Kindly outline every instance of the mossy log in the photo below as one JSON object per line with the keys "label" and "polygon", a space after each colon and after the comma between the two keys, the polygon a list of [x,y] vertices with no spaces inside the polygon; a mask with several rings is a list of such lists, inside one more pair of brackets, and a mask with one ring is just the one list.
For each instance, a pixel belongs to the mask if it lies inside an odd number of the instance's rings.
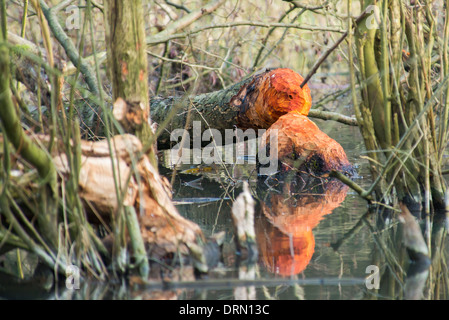
{"label": "mossy log", "polygon": [[[258,119],[248,119],[248,108],[254,108],[262,100],[270,101],[266,93],[256,86],[262,82],[257,80],[262,78],[266,75],[270,74],[270,70],[263,72],[247,78],[227,88],[218,91],[190,97],[154,97],[150,99],[151,118],[161,129],[157,141],[159,149],[171,149],[178,141],[171,141],[170,134],[174,129],[187,129],[191,140],[193,136],[193,122],[198,120],[201,124],[201,129],[213,128],[224,136],[226,129],[234,129],[238,128],[245,129],[250,127],[254,129],[267,129],[273,121],[269,122]],[[325,112],[313,109],[309,110],[311,102],[309,100],[307,108],[309,117],[337,121],[348,125],[357,126],[357,121],[353,118],[330,112]],[[298,93],[292,93],[294,99],[302,100],[303,95]],[[278,89],[278,96],[283,99],[284,94],[288,97],[288,93]],[[289,111],[284,109],[281,114],[277,114],[277,118]],[[252,114],[258,115],[257,111]]]}
{"label": "mossy log", "polygon": [[166,98],[160,97],[151,97],[150,104],[151,119],[163,128],[157,139],[159,149],[169,149],[178,142],[171,142],[170,137],[170,133],[175,129],[184,129],[188,130],[191,138],[193,137],[193,121],[200,121],[202,129],[213,128],[223,132],[227,129],[231,129],[235,128],[237,117],[241,108],[230,104],[231,99],[236,95],[244,84],[249,82],[252,78],[248,78],[226,89],[199,95],[192,97],[170,97]]}

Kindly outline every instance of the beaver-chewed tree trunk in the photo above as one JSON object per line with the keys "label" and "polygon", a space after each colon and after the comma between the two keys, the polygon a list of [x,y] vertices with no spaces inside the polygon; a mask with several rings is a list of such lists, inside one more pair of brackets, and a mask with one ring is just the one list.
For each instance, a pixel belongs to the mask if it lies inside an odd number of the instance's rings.
{"label": "beaver-chewed tree trunk", "polygon": [[[145,49],[145,27],[142,0],[129,2],[123,1],[105,1],[105,8],[106,17],[105,22],[106,27],[107,63],[109,78],[112,84],[113,102],[122,97],[130,106],[137,105],[140,109],[139,118],[135,119],[134,126],[125,127],[125,130],[138,136],[141,141],[150,141],[153,134],[148,123],[148,119],[150,115],[148,87],[147,55]],[[155,150],[152,148],[148,148],[150,160],[155,166]],[[124,119],[120,118],[118,120],[123,124]]]}
{"label": "beaver-chewed tree trunk", "polygon": [[[289,107],[294,108],[304,97],[297,92],[302,81],[292,83],[295,79],[286,78],[283,69],[268,70],[249,77],[227,88],[218,91],[190,97],[152,97],[150,101],[152,119],[161,129],[157,141],[159,149],[169,149],[175,146],[178,142],[179,135],[175,134],[171,137],[171,133],[175,133],[175,129],[184,129],[188,130],[190,140],[193,140],[193,125],[195,121],[201,124],[202,132],[209,128],[216,130],[224,137],[227,130],[232,130],[236,128],[245,129],[249,128],[256,129],[266,129],[276,120],[270,118],[271,122],[266,119],[262,119],[261,111],[269,112],[270,106],[270,100],[280,104],[282,100],[291,99],[295,100],[290,106],[274,113],[276,119],[281,115],[287,112]],[[351,125],[357,125],[356,119],[331,112],[326,112],[310,109],[311,103],[310,93],[307,108],[308,116],[325,120],[332,120]],[[263,81],[267,76],[271,76],[274,71],[286,83],[290,82],[291,86],[283,88],[276,88],[276,83],[267,84]],[[211,141],[204,141],[203,144],[207,144]],[[291,73],[295,73],[290,70],[284,69]],[[287,91],[292,89],[291,94]],[[303,79],[298,74],[298,78]],[[259,108],[264,110],[255,110]]]}

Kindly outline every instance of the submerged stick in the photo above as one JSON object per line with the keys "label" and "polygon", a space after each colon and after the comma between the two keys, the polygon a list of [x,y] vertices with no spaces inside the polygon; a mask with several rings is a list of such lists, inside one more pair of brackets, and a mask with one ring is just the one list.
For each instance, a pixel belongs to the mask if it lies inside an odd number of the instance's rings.
{"label": "submerged stick", "polygon": [[237,198],[233,204],[232,209],[232,216],[236,233],[236,242],[237,250],[243,255],[247,255],[250,260],[256,260],[258,253],[256,241],[256,235],[254,225],[254,200],[250,194],[248,185],[245,181],[243,185],[243,191]]}
{"label": "submerged stick", "polygon": [[404,226],[404,237],[403,241],[406,247],[410,257],[412,261],[417,262],[421,260],[427,260],[429,255],[429,250],[427,245],[423,237],[421,229],[417,222],[415,218],[410,212],[406,205],[400,202],[401,212],[399,218]]}
{"label": "submerged stick", "polygon": [[403,241],[406,247],[409,256],[412,262],[407,272],[407,277],[404,291],[406,300],[420,300],[423,296],[423,292],[429,273],[429,268],[431,264],[431,261],[429,257],[429,250],[422,233],[420,226],[405,204],[399,203],[402,211],[398,219],[403,223]]}
{"label": "submerged stick", "polygon": [[330,176],[338,179],[350,187],[355,191],[363,198],[368,201],[372,201],[373,199],[372,195],[370,194],[371,192],[364,189],[359,185],[346,176],[340,172],[334,170],[330,172]]}

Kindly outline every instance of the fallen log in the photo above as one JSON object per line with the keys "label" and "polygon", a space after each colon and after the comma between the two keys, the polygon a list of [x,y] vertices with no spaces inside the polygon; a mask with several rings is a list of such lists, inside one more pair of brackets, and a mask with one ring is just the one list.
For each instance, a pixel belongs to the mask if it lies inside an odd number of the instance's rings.
{"label": "fallen log", "polygon": [[[169,98],[155,97],[151,98],[150,103],[150,112],[152,121],[158,123],[159,127],[163,127],[158,137],[158,149],[169,149],[178,142],[170,140],[170,135],[173,130],[178,129],[187,129],[192,140],[193,136],[193,121],[199,121],[202,128],[209,128],[209,126],[224,133],[226,129],[231,129],[235,128],[236,122],[236,118],[239,112],[239,107],[230,105],[230,101],[238,92],[243,85],[251,80],[251,78],[242,81],[226,89],[213,92],[192,97],[167,97]],[[190,116],[188,116],[190,108]]]}
{"label": "fallen log", "polygon": [[[175,129],[186,129],[189,135],[189,141],[191,144],[194,135],[193,128],[194,121],[199,121],[202,130],[213,128],[225,136],[225,130],[238,128],[243,129],[249,128],[260,129],[266,129],[282,115],[288,112],[293,108],[299,109],[299,113],[306,114],[310,117],[319,118],[325,120],[332,120],[351,125],[357,125],[355,119],[333,113],[310,109],[311,104],[310,91],[304,95],[299,91],[300,79],[296,87],[286,88],[286,81],[292,82],[296,77],[303,79],[299,75],[293,76],[294,72],[289,69],[288,77],[285,81],[279,80],[277,86],[273,81],[272,86],[266,81],[266,77],[275,71],[288,69],[277,69],[272,71],[268,70],[245,79],[225,89],[205,94],[189,97],[152,97],[150,101],[151,119],[159,125],[158,140],[158,150],[169,149],[178,143],[177,139],[171,142],[170,135]],[[260,110],[256,110],[256,105],[262,105],[264,101],[268,105],[274,105],[280,99],[285,102],[292,99],[292,102],[278,108],[273,108],[273,115],[262,115]],[[304,91],[309,90],[305,86]],[[304,110],[300,109],[304,106]]]}

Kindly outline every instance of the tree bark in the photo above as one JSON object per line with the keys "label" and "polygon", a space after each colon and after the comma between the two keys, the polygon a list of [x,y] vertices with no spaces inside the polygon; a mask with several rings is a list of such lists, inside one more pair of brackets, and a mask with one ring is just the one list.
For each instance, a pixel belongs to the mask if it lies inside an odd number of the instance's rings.
{"label": "tree bark", "polygon": [[130,3],[123,1],[105,1],[105,12],[107,56],[108,66],[108,72],[112,85],[113,101],[120,97],[127,100],[135,102],[142,102],[147,106],[149,105],[148,94],[147,69],[147,62],[144,43],[143,15],[142,14],[143,10],[141,1],[133,1]]}
{"label": "tree bark", "polygon": [[[131,128],[126,128],[128,132],[135,134],[142,141],[149,141],[152,137],[152,133],[148,123],[149,113],[147,58],[144,48],[145,34],[145,26],[143,18],[143,6],[141,0],[123,1],[108,0],[104,2],[105,16],[105,27],[109,78],[112,84],[113,101],[120,102],[122,115],[126,115],[127,105],[137,106],[138,114],[135,125]],[[147,278],[149,270],[149,264],[140,229],[131,222],[137,220],[135,211],[125,207],[128,232],[136,259],[140,269],[141,277]],[[123,244],[121,241],[120,226],[123,222],[118,214],[114,220],[114,251],[117,252]],[[150,163],[157,168],[157,161],[154,148],[150,148],[148,154]],[[125,119],[117,119],[121,122]]]}
{"label": "tree bark", "polygon": [[[105,1],[105,8],[106,40],[109,78],[111,79],[113,92],[113,102],[120,98],[132,105],[137,105],[141,108],[140,117],[137,121],[136,125],[133,129],[127,131],[135,134],[142,141],[151,141],[153,133],[148,123],[149,113],[149,96],[147,62],[147,55],[145,49],[145,24],[143,18],[143,8],[142,1],[138,0],[134,0],[129,3],[125,1]],[[149,148],[148,154],[153,165],[156,165],[155,148]]]}
{"label": "tree bark", "polygon": [[[140,273],[144,278],[148,275],[149,265],[147,253],[157,259],[177,253],[184,254],[191,254],[196,267],[204,271],[208,268],[202,262],[204,256],[202,246],[195,242],[199,239],[204,240],[202,232],[198,225],[182,217],[178,212],[171,199],[171,195],[166,186],[167,181],[160,176],[157,170],[157,158],[153,147],[154,135],[149,123],[150,111],[147,64],[147,55],[145,49],[145,33],[142,0],[133,0],[129,2],[122,0],[108,0],[104,2],[105,12],[106,38],[109,76],[112,84],[114,105],[113,114],[127,132],[134,134],[141,140],[135,145],[141,145],[134,155],[144,152],[144,156],[139,158],[133,166],[129,163],[129,170],[135,170],[135,176],[125,184],[127,190],[132,189],[136,190],[133,200],[125,209],[128,223],[128,231],[135,257],[140,264]],[[118,251],[122,235],[120,231],[114,231],[114,249]],[[98,198],[97,193],[108,194],[113,193],[102,191],[100,186],[91,192]],[[113,138],[115,142],[110,144],[115,146],[119,140],[125,138],[125,134]],[[115,230],[120,226],[120,221],[113,221]],[[96,170],[101,173],[105,166],[101,165]],[[129,174],[119,174],[118,177],[127,177]],[[137,217],[136,211],[140,213]]]}
{"label": "tree bark", "polygon": [[151,98],[151,115],[152,121],[156,122],[162,129],[157,139],[159,149],[168,149],[178,142],[170,140],[170,133],[176,129],[187,129],[191,138],[193,138],[193,121],[200,121],[202,129],[213,128],[218,130],[223,133],[227,129],[231,129],[235,128],[236,123],[236,118],[239,112],[239,108],[230,104],[232,97],[236,95],[242,86],[253,78],[248,78],[226,89],[213,92],[192,97],[170,97],[166,98],[158,97]]}

